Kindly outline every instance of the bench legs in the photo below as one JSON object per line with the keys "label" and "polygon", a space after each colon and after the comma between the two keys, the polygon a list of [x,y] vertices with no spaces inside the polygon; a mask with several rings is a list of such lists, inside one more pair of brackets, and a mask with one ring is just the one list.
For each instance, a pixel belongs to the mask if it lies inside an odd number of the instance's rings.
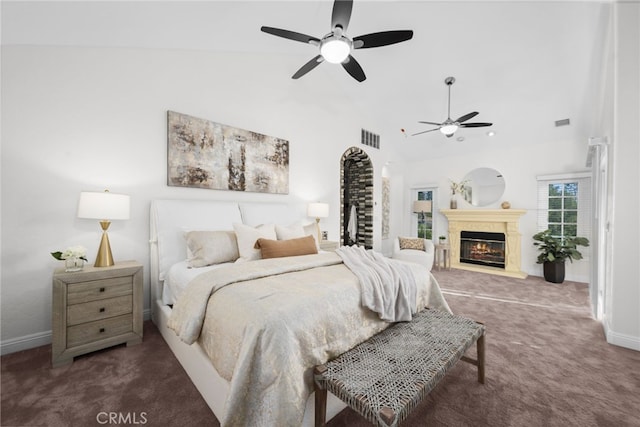
{"label": "bench legs", "polygon": [[477,359],[472,359],[465,356],[462,357],[461,360],[474,365],[478,367],[478,382],[484,385],[485,381],[485,336],[483,333],[478,339],[476,343],[477,349]]}
{"label": "bench legs", "polygon": [[[324,427],[326,424],[326,414],[327,394],[327,390],[319,387],[318,383],[314,379],[315,403],[315,427]],[[314,368],[314,375],[318,375],[326,371],[327,368],[323,365],[319,365]]]}
{"label": "bench legs", "polygon": [[481,384],[485,384],[485,336],[484,334],[479,337],[477,342],[478,376],[478,380]]}

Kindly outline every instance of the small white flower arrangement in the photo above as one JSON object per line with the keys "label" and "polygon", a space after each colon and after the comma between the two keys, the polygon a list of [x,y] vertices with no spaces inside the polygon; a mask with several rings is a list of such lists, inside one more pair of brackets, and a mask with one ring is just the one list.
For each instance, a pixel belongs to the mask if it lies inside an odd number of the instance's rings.
{"label": "small white flower arrangement", "polygon": [[64,252],[56,251],[58,252],[52,252],[51,254],[55,259],[60,260],[65,260],[69,258],[75,258],[80,259],[87,262],[86,253],[86,248],[80,245],[75,245],[77,246],[72,246],[65,249]]}
{"label": "small white flower arrangement", "polygon": [[462,194],[465,190],[467,183],[469,183],[469,180],[464,180],[458,183],[451,181],[451,186],[450,186],[453,195],[458,194]]}

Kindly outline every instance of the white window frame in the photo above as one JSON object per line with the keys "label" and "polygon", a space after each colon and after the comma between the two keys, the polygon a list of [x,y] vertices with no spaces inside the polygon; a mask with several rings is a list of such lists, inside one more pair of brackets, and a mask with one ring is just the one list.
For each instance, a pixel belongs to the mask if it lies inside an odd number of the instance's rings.
{"label": "white window frame", "polygon": [[[537,231],[542,231],[548,229],[549,195],[548,188],[550,184],[562,184],[574,182],[578,182],[577,221],[577,236],[584,237],[591,241],[592,232],[591,217],[591,199],[592,195],[591,182],[591,172],[576,172],[576,173],[545,175],[537,176],[538,188],[538,208]],[[588,247],[579,249],[585,259],[590,258],[590,250]]]}

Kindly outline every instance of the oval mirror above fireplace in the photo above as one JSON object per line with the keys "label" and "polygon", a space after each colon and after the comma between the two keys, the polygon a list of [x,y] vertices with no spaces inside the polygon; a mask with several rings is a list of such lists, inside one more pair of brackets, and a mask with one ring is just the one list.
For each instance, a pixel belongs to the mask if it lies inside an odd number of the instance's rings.
{"label": "oval mirror above fireplace", "polygon": [[483,207],[490,205],[500,200],[505,190],[505,182],[501,173],[491,168],[476,168],[465,175],[464,180],[467,181],[462,195],[464,200],[474,206]]}

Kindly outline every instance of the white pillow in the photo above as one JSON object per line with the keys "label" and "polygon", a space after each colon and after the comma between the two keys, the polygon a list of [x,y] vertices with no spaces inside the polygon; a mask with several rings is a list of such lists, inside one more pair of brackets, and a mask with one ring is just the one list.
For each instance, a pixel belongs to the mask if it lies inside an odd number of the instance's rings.
{"label": "white pillow", "polygon": [[278,240],[289,240],[297,238],[304,237],[307,235],[301,223],[295,223],[288,226],[275,225],[275,229]]}
{"label": "white pillow", "polygon": [[227,262],[231,262],[236,261],[239,257],[239,251],[235,233],[232,231],[189,231],[184,234],[188,250],[188,255],[187,266],[190,268],[195,268]]}
{"label": "white pillow", "polygon": [[254,227],[238,223],[232,223],[236,234],[240,258],[237,261],[246,261],[260,259],[261,255],[260,249],[255,248],[256,241],[260,238],[264,238],[273,240],[277,240],[277,237],[274,224],[265,224]]}
{"label": "white pillow", "polygon": [[320,249],[320,247],[318,239],[318,224],[315,222],[313,222],[303,226],[304,233],[305,237],[307,235],[311,235],[313,236],[316,243],[318,249]]}

